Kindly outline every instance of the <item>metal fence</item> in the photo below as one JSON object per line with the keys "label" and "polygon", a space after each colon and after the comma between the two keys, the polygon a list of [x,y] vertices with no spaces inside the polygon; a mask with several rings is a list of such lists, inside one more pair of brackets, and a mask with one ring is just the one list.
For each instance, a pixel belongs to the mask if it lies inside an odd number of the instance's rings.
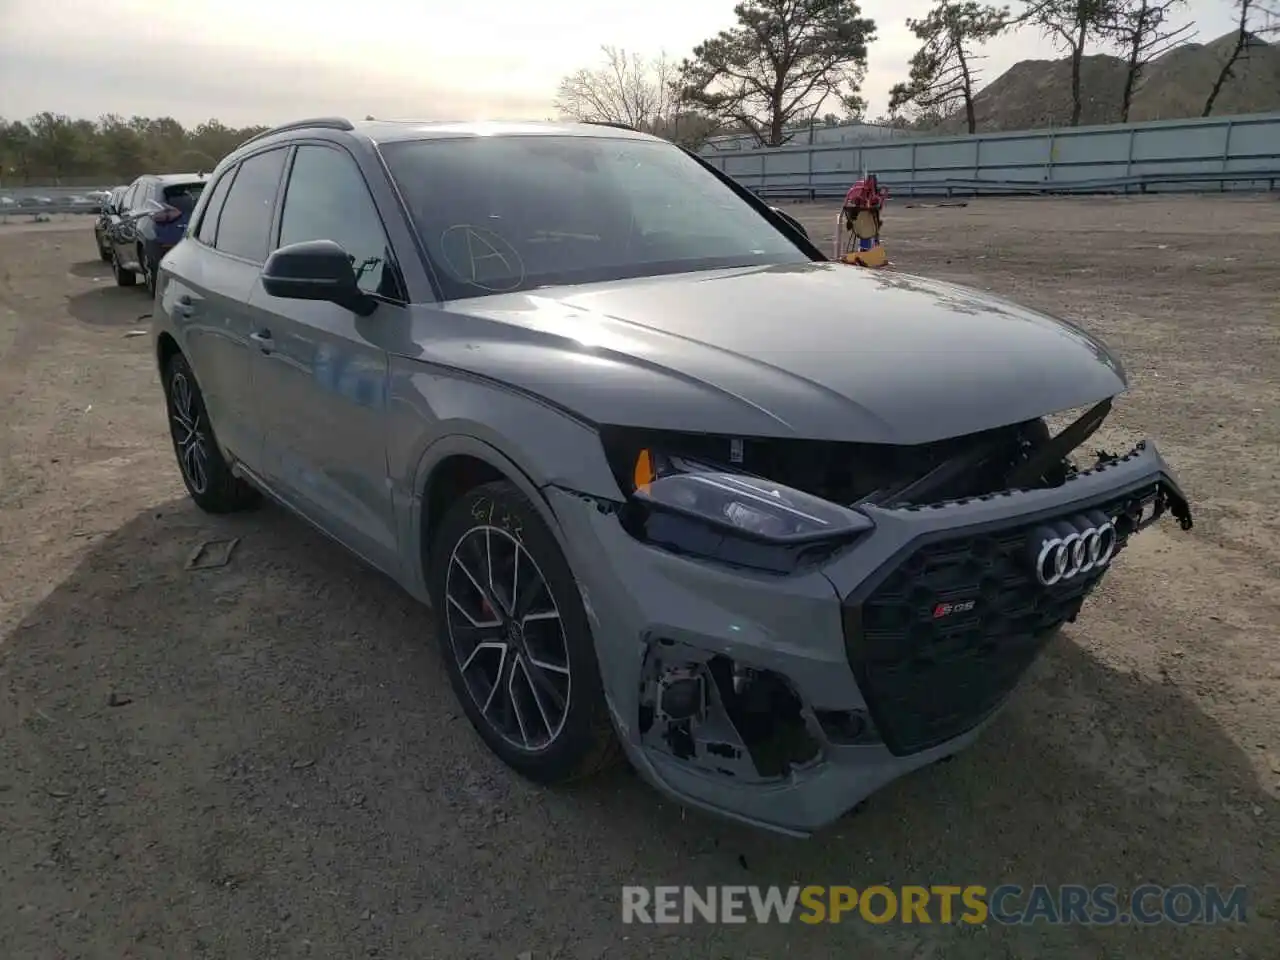
{"label": "metal fence", "polygon": [[0,223],[40,222],[56,218],[60,220],[87,215],[97,216],[101,210],[97,204],[70,203],[62,200],[47,205],[31,206],[12,206],[0,203]]}
{"label": "metal fence", "polygon": [[[702,151],[705,159],[762,196],[818,199],[842,196],[856,177],[869,170],[897,195],[1080,193],[1214,190],[1223,189],[1274,190],[1280,183],[1280,112],[1265,114],[963,136],[852,142],[823,142],[767,148],[724,150],[709,146]],[[96,213],[96,206],[80,202],[90,187],[0,187],[0,219],[34,218],[42,214]]]}
{"label": "metal fence", "polygon": [[[856,145],[917,138],[922,135],[917,131],[897,128],[881,124],[855,122],[828,126],[817,124],[788,132],[787,146],[830,145],[839,144]],[[749,135],[740,135],[713,136],[706,144],[711,152],[751,150],[755,148],[755,139]]]}
{"label": "metal fence", "polygon": [[0,186],[0,222],[18,222],[37,219],[43,216],[78,214],[98,214],[99,204],[85,195],[96,190],[110,190],[112,185],[98,187],[36,186]]}
{"label": "metal fence", "polygon": [[1274,190],[1280,182],[1280,113],[948,137],[935,137],[883,143],[801,145],[727,152],[705,149],[704,158],[761,196],[821,198],[842,196],[857,176],[871,171],[897,195],[947,195],[1193,191],[1228,189]]}

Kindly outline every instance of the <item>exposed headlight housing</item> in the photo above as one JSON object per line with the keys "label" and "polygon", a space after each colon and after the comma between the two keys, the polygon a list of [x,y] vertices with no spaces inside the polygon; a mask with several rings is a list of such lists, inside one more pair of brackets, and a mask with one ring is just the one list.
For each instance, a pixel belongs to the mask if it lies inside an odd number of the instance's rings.
{"label": "exposed headlight housing", "polygon": [[755,476],[644,447],[635,456],[630,474],[632,490],[621,519],[631,534],[647,541],[680,552],[776,573],[788,573],[825,558],[871,529],[874,523],[866,515],[796,489]]}

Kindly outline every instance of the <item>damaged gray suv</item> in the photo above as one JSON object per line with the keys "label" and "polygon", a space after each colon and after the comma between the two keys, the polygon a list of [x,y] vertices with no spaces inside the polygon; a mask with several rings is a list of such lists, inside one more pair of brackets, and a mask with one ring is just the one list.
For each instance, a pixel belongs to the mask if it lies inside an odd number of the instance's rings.
{"label": "damaged gray suv", "polygon": [[[832,821],[888,781],[966,747],[999,709],[1057,628],[1073,619],[1134,534],[1166,511],[1190,528],[1189,505],[1154,444],[1074,459],[1127,384],[1122,367],[1099,342],[1071,325],[953,285],[828,262],[798,224],[676,145],[606,125],[416,123],[314,119],[274,129],[242,145],[217,167],[194,212],[187,236],[158,266],[154,336],[176,456],[192,499],[212,513],[247,507],[267,493],[434,607],[438,639],[455,692],[480,737],[513,769],[543,783],[583,776],[623,754],[650,782],[682,802],[776,830],[804,835]],[[1084,407],[1087,412],[1055,435],[1045,418]]]}

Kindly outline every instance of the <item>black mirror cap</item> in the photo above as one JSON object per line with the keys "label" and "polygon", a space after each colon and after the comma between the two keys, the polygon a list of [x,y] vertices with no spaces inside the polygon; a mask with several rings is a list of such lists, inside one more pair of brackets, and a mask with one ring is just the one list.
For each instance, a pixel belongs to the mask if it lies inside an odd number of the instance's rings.
{"label": "black mirror cap", "polygon": [[350,255],[339,244],[330,240],[311,240],[280,247],[269,256],[262,270],[263,287],[269,295],[280,298],[332,302],[363,316],[369,315],[376,307],[378,301],[359,290]]}
{"label": "black mirror cap", "polygon": [[792,229],[808,240],[808,235],[807,231],[803,224],[797,219],[784,211],[776,207],[770,207],[771,211]]}

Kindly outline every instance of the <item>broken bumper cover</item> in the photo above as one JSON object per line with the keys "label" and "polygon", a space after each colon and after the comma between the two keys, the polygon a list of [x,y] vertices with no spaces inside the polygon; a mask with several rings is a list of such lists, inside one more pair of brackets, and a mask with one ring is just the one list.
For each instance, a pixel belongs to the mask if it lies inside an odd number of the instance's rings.
{"label": "broken bumper cover", "polygon": [[864,508],[874,529],[824,564],[782,577],[662,551],[628,535],[607,505],[559,488],[546,488],[592,623],[606,696],[629,758],[649,781],[681,802],[753,824],[801,836],[823,827],[892,780],[967,747],[997,712],[1057,627],[1071,620],[1111,563],[1104,560],[1047,586],[1036,571],[1037,547],[1050,537],[1112,521],[1116,537],[1109,558],[1122,551],[1128,538],[1167,510],[1189,528],[1190,514],[1176,479],[1152,443],[1142,443],[1128,454],[1076,475],[1061,486],[897,509]]}

